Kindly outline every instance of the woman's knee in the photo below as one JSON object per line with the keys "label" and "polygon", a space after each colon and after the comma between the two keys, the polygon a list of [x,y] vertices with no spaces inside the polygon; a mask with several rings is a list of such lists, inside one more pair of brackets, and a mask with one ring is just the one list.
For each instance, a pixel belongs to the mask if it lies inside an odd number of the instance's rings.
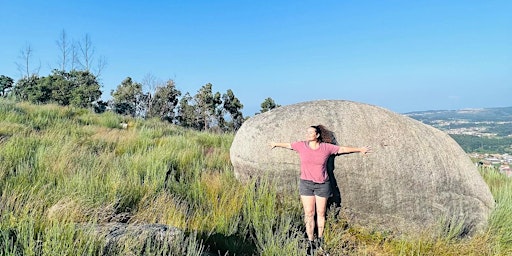
{"label": "woman's knee", "polygon": [[326,209],[324,208],[325,209],[319,208],[317,208],[316,211],[316,215],[319,216],[324,217],[326,213]]}
{"label": "woman's knee", "polygon": [[314,218],[315,214],[315,213],[314,209],[310,210],[305,210],[304,213],[305,218]]}

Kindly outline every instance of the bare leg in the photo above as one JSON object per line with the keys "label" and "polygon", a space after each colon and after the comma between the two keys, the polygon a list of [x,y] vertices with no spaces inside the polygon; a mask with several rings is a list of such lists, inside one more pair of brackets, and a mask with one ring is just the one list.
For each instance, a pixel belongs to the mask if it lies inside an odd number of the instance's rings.
{"label": "bare leg", "polygon": [[325,224],[325,216],[328,198],[323,197],[315,196],[317,220],[318,236],[320,238],[322,238]]}
{"label": "bare leg", "polygon": [[315,209],[315,196],[302,196],[301,194],[301,200],[303,205],[304,211],[304,218],[307,236],[310,241],[314,241],[314,233],[315,223],[314,219]]}

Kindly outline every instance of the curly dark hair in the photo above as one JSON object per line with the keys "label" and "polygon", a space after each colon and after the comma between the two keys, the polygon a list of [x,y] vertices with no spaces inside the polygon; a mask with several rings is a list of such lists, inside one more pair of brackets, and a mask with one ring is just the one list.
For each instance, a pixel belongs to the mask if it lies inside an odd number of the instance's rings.
{"label": "curly dark hair", "polygon": [[325,126],[321,125],[317,125],[313,126],[309,126],[315,129],[316,133],[320,135],[318,138],[318,141],[332,144],[337,144],[336,140],[334,136],[334,133],[326,128]]}

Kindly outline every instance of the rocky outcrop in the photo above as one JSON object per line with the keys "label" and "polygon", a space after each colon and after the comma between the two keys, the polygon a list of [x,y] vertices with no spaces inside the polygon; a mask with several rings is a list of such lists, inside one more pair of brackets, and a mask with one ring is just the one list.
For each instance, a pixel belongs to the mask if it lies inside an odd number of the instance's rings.
{"label": "rocky outcrop", "polygon": [[281,107],[249,118],[237,132],[230,150],[230,155],[237,179],[244,181],[253,178],[267,176],[283,190],[296,188],[299,177],[299,160],[296,152],[282,148],[270,149],[269,142],[291,142],[305,139],[305,132],[308,126],[322,124],[331,130],[338,144],[348,146],[372,145],[373,153],[365,156],[354,154],[335,156],[330,164],[331,176],[341,196],[342,212],[349,217],[349,221],[371,227],[405,233],[417,232],[435,226],[441,221],[445,220],[453,227],[454,221],[464,224],[464,233],[472,233],[485,228],[489,214],[494,206],[494,201],[488,187],[467,155],[451,137],[441,131],[410,118],[373,105],[341,100],[323,100],[300,103]]}
{"label": "rocky outcrop", "polygon": [[179,229],[162,224],[131,224],[116,222],[89,224],[82,224],[81,228],[86,231],[99,238],[103,241],[102,255],[143,255],[148,254],[152,251],[162,252],[162,255],[181,255],[186,254],[187,247],[182,245],[184,238],[184,233]]}

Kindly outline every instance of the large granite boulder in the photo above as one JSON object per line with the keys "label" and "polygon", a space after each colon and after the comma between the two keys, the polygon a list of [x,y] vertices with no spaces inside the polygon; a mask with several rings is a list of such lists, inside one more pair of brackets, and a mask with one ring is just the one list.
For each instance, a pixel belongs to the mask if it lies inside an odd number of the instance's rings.
{"label": "large granite boulder", "polygon": [[280,148],[271,149],[269,145],[270,141],[281,142],[291,142],[304,139],[307,126],[322,124],[331,131],[338,145],[349,146],[361,146],[368,145],[373,148],[373,153],[364,156],[356,153],[333,157],[329,168],[331,179],[337,185],[334,189],[334,197],[341,196],[341,210],[352,223],[404,234],[415,234],[419,231],[429,228],[439,227],[439,223],[444,221],[447,225],[464,224],[462,234],[471,234],[486,227],[489,214],[494,206],[494,200],[488,187],[469,158],[459,145],[449,136],[441,131],[410,118],[373,105],[341,100],[322,100],[301,103],[280,107],[253,117],[244,122],[236,134],[230,150],[230,155],[237,179],[242,181],[267,176],[281,189],[297,193],[300,168],[298,154],[291,150]]}

